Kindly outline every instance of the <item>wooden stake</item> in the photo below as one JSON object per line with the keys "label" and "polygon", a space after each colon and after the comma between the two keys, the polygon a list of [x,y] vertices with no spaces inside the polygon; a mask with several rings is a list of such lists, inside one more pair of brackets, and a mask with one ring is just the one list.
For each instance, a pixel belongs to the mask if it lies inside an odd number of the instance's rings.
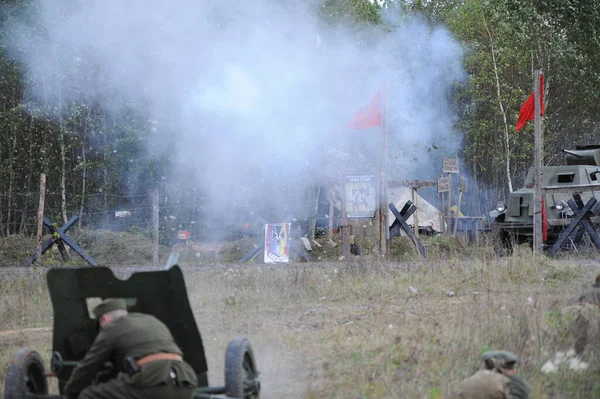
{"label": "wooden stake", "polygon": [[366,228],[364,223],[361,223],[360,230],[360,247],[359,245],[360,257],[361,261],[364,261],[364,252],[365,232],[365,228]]}
{"label": "wooden stake", "polygon": [[328,239],[332,239],[333,237],[333,231],[334,209],[334,203],[333,190],[333,186],[331,183],[328,187],[329,212],[328,227]]}
{"label": "wooden stake", "polygon": [[448,173],[449,186],[448,197],[447,221],[448,225],[448,234],[451,235],[452,233],[451,225],[452,219],[452,212],[451,208],[452,204],[451,205],[452,197],[452,173]]}
{"label": "wooden stake", "polygon": [[441,205],[439,210],[440,228],[440,229],[443,235],[445,233],[445,229],[444,224],[445,226],[444,209],[444,194],[443,192],[438,194],[439,198],[439,204]]}
{"label": "wooden stake", "polygon": [[440,228],[443,234],[445,234],[445,197],[444,192],[440,193],[439,192],[440,199],[440,203],[439,201],[440,207],[440,223],[441,221]]}
{"label": "wooden stake", "polygon": [[342,252],[342,256],[346,259],[348,258],[350,253],[349,248],[348,222],[347,213],[347,202],[346,185],[344,185],[342,191],[342,209],[341,226]]}
{"label": "wooden stake", "polygon": [[419,230],[418,225],[419,222],[418,217],[418,211],[419,207],[418,202],[418,188],[414,187],[412,187],[412,201],[416,209],[412,216],[413,216],[414,229],[414,233],[417,238],[419,237]]}
{"label": "wooden stake", "polygon": [[534,212],[534,246],[533,250],[535,256],[542,253],[543,240],[542,239],[542,187],[543,183],[542,162],[541,163],[543,145],[542,142],[541,119],[540,82],[540,71],[535,69],[534,76],[534,123],[534,127],[535,139],[534,143],[535,151],[535,166],[536,176],[535,181]]}
{"label": "wooden stake", "polygon": [[462,195],[463,195],[462,191],[459,191],[459,195],[457,205],[457,209],[454,220],[455,221],[454,226],[453,235],[456,236],[457,234],[458,224],[460,212],[461,203],[462,199]]}
{"label": "wooden stake", "polygon": [[46,180],[46,175],[42,173],[40,179],[40,186],[39,203],[37,219],[37,225],[36,248],[36,260],[39,265],[43,265],[42,252],[43,221],[44,215],[45,194]]}

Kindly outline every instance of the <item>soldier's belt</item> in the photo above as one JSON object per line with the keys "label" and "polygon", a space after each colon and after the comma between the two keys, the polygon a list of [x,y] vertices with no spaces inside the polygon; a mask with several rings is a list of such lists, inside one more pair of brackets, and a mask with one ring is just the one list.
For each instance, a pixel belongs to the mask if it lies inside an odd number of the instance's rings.
{"label": "soldier's belt", "polygon": [[137,360],[136,364],[138,367],[150,362],[160,360],[173,360],[180,361],[182,360],[182,356],[176,353],[156,353],[144,357]]}

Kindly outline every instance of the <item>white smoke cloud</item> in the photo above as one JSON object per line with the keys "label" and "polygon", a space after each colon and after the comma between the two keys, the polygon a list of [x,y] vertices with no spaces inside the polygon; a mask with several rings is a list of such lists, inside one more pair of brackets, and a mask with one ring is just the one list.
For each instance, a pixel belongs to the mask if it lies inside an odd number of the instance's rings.
{"label": "white smoke cloud", "polygon": [[[315,169],[324,162],[329,148],[360,149],[373,165],[378,165],[379,130],[351,131],[345,127],[357,109],[367,104],[383,82],[387,83],[387,106],[390,155],[389,176],[397,178],[436,178],[441,165],[432,165],[431,154],[424,149],[433,143],[447,150],[454,149],[451,108],[446,99],[448,89],[463,76],[461,47],[443,27],[429,25],[421,19],[406,19],[386,9],[383,15],[391,30],[376,28],[358,35],[349,29],[327,27],[318,17],[320,4],[261,0],[251,2],[174,0],[169,2],[154,0],[39,0],[30,8],[35,12],[13,24],[8,49],[23,62],[27,70],[28,94],[33,99],[48,101],[75,101],[91,97],[116,111],[127,101],[145,104],[148,119],[158,121],[154,147],[176,152],[170,155],[181,163],[197,166],[197,181],[189,184],[210,189],[212,202],[224,203],[224,196],[243,202],[238,186],[279,179],[288,183],[316,178]],[[177,137],[176,143],[160,141],[173,136]]]}

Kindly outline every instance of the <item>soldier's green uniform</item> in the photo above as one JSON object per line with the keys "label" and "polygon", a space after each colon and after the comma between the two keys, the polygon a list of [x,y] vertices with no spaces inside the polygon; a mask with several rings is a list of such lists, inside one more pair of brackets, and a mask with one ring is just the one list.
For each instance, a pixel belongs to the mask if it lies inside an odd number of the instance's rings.
{"label": "soldier's green uniform", "polygon": [[531,392],[531,388],[527,381],[520,377],[515,375],[510,375],[507,377],[511,380],[510,387],[510,399],[524,399],[529,398]]}
{"label": "soldier's green uniform", "polygon": [[[156,398],[191,399],[197,383],[197,377],[192,367],[183,360],[154,360],[140,365],[138,371],[133,373],[125,372],[125,360],[130,357],[137,361],[146,356],[158,353],[182,354],[181,349],[176,345],[168,328],[154,316],[137,313],[129,313],[112,321],[101,328],[95,340],[83,359],[74,370],[64,389],[64,393],[71,397],[79,393],[78,399],[151,399]],[[119,373],[115,378],[106,382],[92,385],[95,375],[106,362],[111,362]],[[107,299],[94,309],[96,318],[110,311],[118,309],[127,309],[123,299]]]}

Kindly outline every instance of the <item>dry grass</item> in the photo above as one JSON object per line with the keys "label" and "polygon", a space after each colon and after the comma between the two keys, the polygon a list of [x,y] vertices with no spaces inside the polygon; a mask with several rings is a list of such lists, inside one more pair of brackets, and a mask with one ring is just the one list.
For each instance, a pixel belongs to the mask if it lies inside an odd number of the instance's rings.
{"label": "dry grass", "polygon": [[[568,347],[561,308],[575,298],[583,285],[598,271],[597,262],[585,259],[535,260],[527,250],[521,250],[513,257],[496,260],[488,249],[469,250],[469,260],[451,246],[433,253],[429,260],[382,264],[365,259],[365,263],[293,263],[286,267],[259,265],[239,265],[226,269],[206,269],[185,273],[189,296],[206,348],[211,386],[222,384],[224,352],[227,342],[235,336],[247,336],[252,343],[262,375],[264,398],[379,398],[446,398],[457,388],[459,382],[480,367],[480,353],[489,348],[503,348],[517,353],[523,359],[519,372],[534,386],[533,398],[600,398],[598,347],[585,353],[590,368],[582,373],[563,369],[554,374],[541,374],[540,367],[558,351]],[[33,271],[1,281],[0,312],[3,330],[51,325],[51,311],[42,271]],[[50,333],[23,333],[0,334],[0,382],[10,355],[18,346],[29,345],[41,351],[48,361]]]}

